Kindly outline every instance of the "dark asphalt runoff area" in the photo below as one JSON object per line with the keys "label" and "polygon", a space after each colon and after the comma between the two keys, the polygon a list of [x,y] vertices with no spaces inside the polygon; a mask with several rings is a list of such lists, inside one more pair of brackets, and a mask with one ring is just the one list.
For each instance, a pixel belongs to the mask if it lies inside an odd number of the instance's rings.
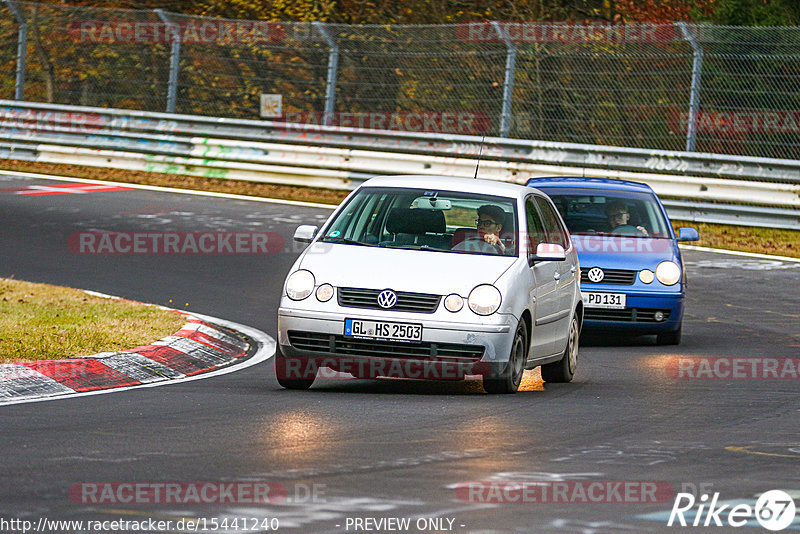
{"label": "dark asphalt runoff area", "polygon": [[[202,520],[199,532],[290,532],[629,533],[685,531],[667,524],[677,492],[696,493],[698,503],[684,514],[692,522],[703,495],[719,494],[717,506],[745,503],[754,508],[758,495],[777,488],[800,498],[800,379],[782,366],[800,358],[800,263],[686,250],[689,286],[683,340],[679,346],[656,346],[652,337],[625,339],[583,339],[575,381],[568,384],[542,384],[538,371],[527,373],[522,393],[489,397],[476,382],[431,382],[396,380],[322,380],[306,392],[280,389],[270,361],[228,375],[159,387],[0,408],[0,532],[19,532],[20,521],[168,521],[172,532],[190,531],[180,520]],[[283,280],[299,251],[290,239],[297,224],[320,224],[331,211],[318,208],[140,190],[34,196],[17,194],[14,189],[60,182],[0,175],[0,276],[83,288],[224,318],[277,335],[277,309]],[[274,254],[78,254],[67,247],[71,234],[98,230],[124,232],[278,232],[286,242],[282,251]],[[230,502],[152,502],[90,501],[97,488],[116,492],[124,483],[153,488],[160,484],[269,484],[274,492],[286,491],[287,499],[266,505],[247,503],[247,495]],[[729,364],[745,374],[763,360],[778,361],[782,379],[720,377]],[[690,531],[766,532],[753,518],[744,528],[698,526]],[[75,524],[61,532],[98,532]],[[709,375],[695,380],[704,361]],[[527,494],[513,490],[524,482]],[[800,513],[791,528],[800,530]]]}

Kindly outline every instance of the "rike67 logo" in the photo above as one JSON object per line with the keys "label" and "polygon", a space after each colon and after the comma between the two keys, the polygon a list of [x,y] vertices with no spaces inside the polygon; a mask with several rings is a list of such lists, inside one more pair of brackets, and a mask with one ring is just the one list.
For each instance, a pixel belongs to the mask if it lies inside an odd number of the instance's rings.
{"label": "rike67 logo", "polygon": [[754,506],[747,502],[735,501],[720,501],[718,491],[709,500],[709,495],[704,494],[697,498],[690,493],[677,493],[667,526],[703,526],[732,527],[736,528],[746,526],[755,527],[760,526],[771,531],[781,531],[793,524],[797,512],[792,496],[781,490],[771,490],[760,495]]}

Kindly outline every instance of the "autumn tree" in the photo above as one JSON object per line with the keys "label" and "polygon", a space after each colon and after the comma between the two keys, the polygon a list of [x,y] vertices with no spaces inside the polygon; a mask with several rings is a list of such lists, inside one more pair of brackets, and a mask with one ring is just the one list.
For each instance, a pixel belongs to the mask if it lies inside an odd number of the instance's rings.
{"label": "autumn tree", "polygon": [[704,1],[696,0],[690,15],[697,21],[722,25],[743,26],[793,26],[800,25],[800,3],[796,0],[708,0]]}

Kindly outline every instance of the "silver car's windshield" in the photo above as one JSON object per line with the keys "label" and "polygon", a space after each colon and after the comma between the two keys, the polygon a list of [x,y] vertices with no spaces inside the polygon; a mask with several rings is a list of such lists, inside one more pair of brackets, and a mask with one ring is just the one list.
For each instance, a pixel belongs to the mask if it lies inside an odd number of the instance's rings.
{"label": "silver car's windshield", "polygon": [[603,235],[645,238],[670,238],[667,224],[656,198],[651,194],[643,192],[563,188],[539,188],[548,194],[561,214],[571,235]]}
{"label": "silver car's windshield", "polygon": [[449,191],[397,188],[365,187],[353,196],[326,229],[321,241],[354,245],[425,250],[438,252],[517,256],[516,202],[513,198]]}

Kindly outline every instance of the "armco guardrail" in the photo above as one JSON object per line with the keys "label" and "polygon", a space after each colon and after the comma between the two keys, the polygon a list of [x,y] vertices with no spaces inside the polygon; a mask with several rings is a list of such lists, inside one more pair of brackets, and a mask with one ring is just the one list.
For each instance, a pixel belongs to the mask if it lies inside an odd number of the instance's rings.
{"label": "armco guardrail", "polygon": [[[373,130],[169,114],[0,100],[0,157],[59,163],[66,163],[276,183],[350,189],[375,174],[439,174],[472,177],[479,151],[481,155],[480,178],[523,183],[533,177],[560,175],[586,175],[642,181],[648,183],[662,196],[706,204],[683,211],[700,221],[714,210],[716,223],[721,217],[742,224],[800,228],[800,161],[740,157],[534,141],[441,134]],[[763,224],[764,219],[752,218],[753,210],[770,210],[732,205],[719,206],[719,202],[771,206],[770,224]],[[733,212],[749,216],[729,218]]]}
{"label": "armco guardrail", "polygon": [[671,218],[681,220],[760,227],[792,229],[800,230],[800,210],[736,205],[729,205],[713,203],[681,201],[666,199],[663,202]]}

